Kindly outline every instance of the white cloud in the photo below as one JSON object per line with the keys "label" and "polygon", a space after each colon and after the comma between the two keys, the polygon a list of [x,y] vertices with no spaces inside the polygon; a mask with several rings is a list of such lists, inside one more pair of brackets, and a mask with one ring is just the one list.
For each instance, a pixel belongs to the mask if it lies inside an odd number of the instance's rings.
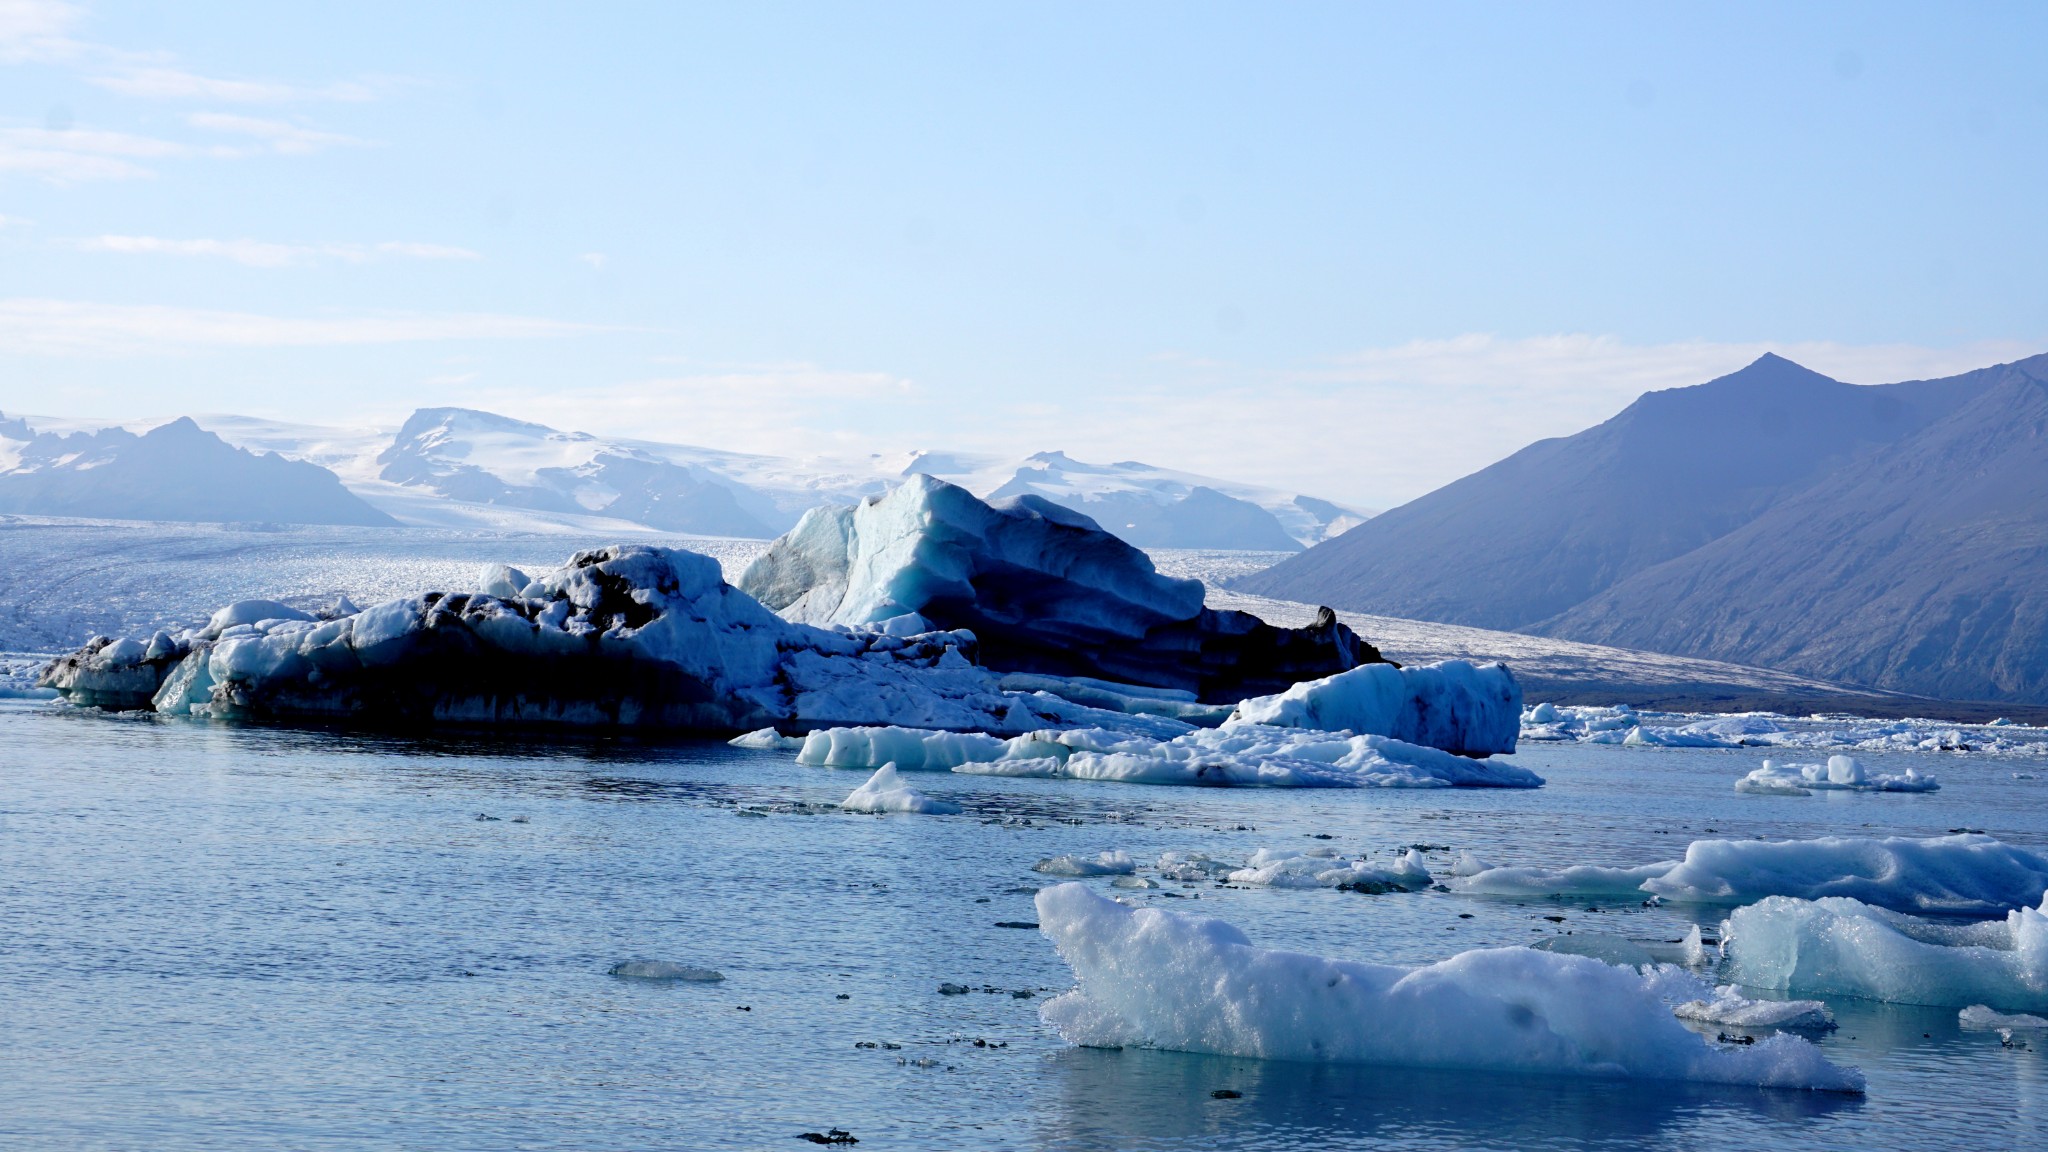
{"label": "white cloud", "polygon": [[91,84],[123,95],[160,100],[201,100],[232,103],[269,104],[311,101],[365,102],[376,98],[379,87],[362,81],[342,82],[319,87],[310,87],[267,81],[238,80],[204,76],[170,66],[126,66],[88,79]]}
{"label": "white cloud", "polygon": [[223,113],[193,113],[186,118],[191,125],[205,130],[247,136],[261,141],[266,150],[280,154],[304,155],[332,146],[363,145],[366,141],[344,135],[313,130],[285,121]]}
{"label": "white cloud", "polygon": [[117,305],[20,297],[0,299],[0,353],[64,356],[111,356],[150,355],[204,349],[307,347],[445,341],[509,340],[575,336],[617,330],[601,326],[522,316],[482,313],[386,313],[293,317],[151,305]]}
{"label": "white cloud", "polygon": [[66,59],[77,55],[85,46],[69,38],[69,32],[82,18],[83,12],[77,5],[56,0],[0,0],[0,63],[18,63],[32,61]]}
{"label": "white cloud", "polygon": [[587,252],[579,255],[577,259],[594,269],[601,270],[607,262],[608,258],[603,252]]}
{"label": "white cloud", "polygon": [[361,264],[389,257],[432,260],[480,260],[480,253],[454,246],[405,242],[299,245],[250,240],[172,239],[144,236],[104,235],[71,242],[71,246],[85,251],[222,258],[251,267],[278,268],[335,262]]}

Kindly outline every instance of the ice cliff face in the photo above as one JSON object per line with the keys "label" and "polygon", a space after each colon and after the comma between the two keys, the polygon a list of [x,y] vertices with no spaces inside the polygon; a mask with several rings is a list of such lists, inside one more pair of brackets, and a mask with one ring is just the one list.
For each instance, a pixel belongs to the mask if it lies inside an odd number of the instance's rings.
{"label": "ice cliff face", "polygon": [[815,508],[741,575],[740,587],[792,621],[871,626],[913,612],[945,628],[970,628],[979,639],[984,662],[1005,671],[1093,677],[1193,692],[1203,700],[1229,702],[1250,695],[1282,691],[1296,681],[1324,677],[1381,659],[1378,652],[1327,613],[1308,629],[1278,629],[1246,613],[1204,609],[1201,582],[1162,577],[1144,554],[1078,513],[1030,493],[986,504],[961,487],[917,474],[887,494],[851,507]]}

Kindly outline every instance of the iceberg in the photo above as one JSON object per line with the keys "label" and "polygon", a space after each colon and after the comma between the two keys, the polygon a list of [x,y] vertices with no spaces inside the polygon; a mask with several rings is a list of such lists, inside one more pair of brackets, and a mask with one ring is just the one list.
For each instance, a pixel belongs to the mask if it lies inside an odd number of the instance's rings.
{"label": "iceberg", "polygon": [[1896,911],[1965,916],[1997,916],[2012,908],[2037,903],[2048,890],[2048,858],[1980,834],[1959,834],[1925,839],[1828,837],[1794,841],[1698,840],[1689,845],[1684,860],[1670,870],[1644,881],[1641,889],[1673,901],[1698,904],[1744,905],[1769,896],[1846,897]]}
{"label": "iceberg", "polygon": [[1903,774],[1870,774],[1855,758],[1845,755],[1833,755],[1826,764],[1789,764],[1782,766],[1766,758],[1762,766],[1736,782],[1734,791],[1752,794],[1781,795],[1811,795],[1813,791],[1930,792],[1940,789],[1938,781],[1931,775],[1923,776],[1910,766]]}
{"label": "iceberg", "polygon": [[1240,701],[1231,719],[1244,723],[1372,734],[1473,756],[1514,752],[1522,707],[1521,689],[1504,664],[1475,665],[1460,659],[1433,664],[1398,668],[1389,664],[1368,664],[1320,680],[1298,683],[1278,694]]}
{"label": "iceberg", "polygon": [[1722,930],[1728,977],[1752,987],[1938,1006],[1989,1005],[2001,1010],[2048,1010],[2048,905],[2012,909],[2003,920],[1961,924],[1925,921],[1840,896],[1814,900],[1774,897],[1733,912]]}
{"label": "iceberg", "polygon": [[[528,579],[515,595],[426,593],[322,620],[273,601],[244,601],[221,610],[201,629],[139,641],[99,637],[46,668],[40,682],[79,704],[234,720],[290,719],[595,726],[756,733],[765,728],[873,724],[1013,733],[1119,716],[1043,694],[1005,693],[994,675],[976,664],[972,635],[938,630],[908,636],[789,623],[721,579],[716,561],[692,552],[627,544],[577,553],[563,568]],[[1151,731],[1177,734],[1189,726],[1149,715],[1127,719]],[[494,568],[485,581],[502,592],[523,572]]]}
{"label": "iceberg", "polygon": [[933,799],[917,791],[904,782],[893,764],[884,764],[867,780],[845,798],[840,806],[846,810],[876,813],[959,814],[964,810],[958,803]]}
{"label": "iceberg", "polygon": [[814,508],[742,573],[738,586],[792,622],[863,627],[913,612],[942,628],[972,630],[987,666],[1005,672],[1155,686],[1224,704],[1380,660],[1379,653],[1326,610],[1306,629],[1276,628],[1247,613],[1206,609],[1200,581],[1162,576],[1145,554],[1078,513],[1030,493],[987,503],[955,485],[918,473],[888,492],[855,505]]}
{"label": "iceberg", "polygon": [[1744,1029],[1782,1028],[1817,1030],[1833,1029],[1836,1025],[1832,1013],[1823,1002],[1815,1000],[1763,1000],[1745,998],[1735,986],[1724,985],[1716,989],[1712,999],[1688,1001],[1677,1006],[1673,1012],[1679,1019],[1714,1025]]}
{"label": "iceberg", "polygon": [[1241,932],[1219,920],[1122,905],[1070,882],[1043,890],[1036,897],[1041,928],[1076,974],[1079,986],[1042,1006],[1041,1014],[1067,1041],[1090,1046],[1144,1046],[1249,1058],[1698,1082],[1856,1093],[1865,1087],[1861,1072],[1835,1065],[1807,1040],[1783,1033],[1741,1047],[1712,1045],[1680,1025],[1658,995],[1661,979],[1583,957],[1516,948],[1481,949],[1420,967],[1360,963],[1255,947]]}
{"label": "iceberg", "polygon": [[889,761],[906,770],[947,770],[967,774],[1103,780],[1134,783],[1228,787],[1540,787],[1544,779],[1511,763],[1475,759],[1379,736],[1233,723],[1214,729],[1185,729],[1175,737],[1097,727],[1062,731],[1049,727],[1005,739],[978,733],[940,733],[876,727],[823,729],[810,732],[797,756],[799,763],[816,766],[869,769]]}

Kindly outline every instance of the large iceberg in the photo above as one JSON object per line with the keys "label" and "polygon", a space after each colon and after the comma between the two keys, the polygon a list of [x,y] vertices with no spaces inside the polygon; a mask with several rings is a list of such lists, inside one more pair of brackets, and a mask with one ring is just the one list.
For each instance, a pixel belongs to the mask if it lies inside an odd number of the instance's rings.
{"label": "large iceberg", "polygon": [[1729,978],[1757,988],[1852,996],[1892,1002],[1954,1007],[1985,1005],[2008,1011],[2048,1009],[2048,906],[2012,908],[2003,921],[1961,923],[1920,920],[1844,897],[1809,901],[1779,896],[1733,912],[1722,930]]}
{"label": "large iceberg", "polygon": [[1044,1005],[1041,1015],[1069,1041],[1090,1046],[1142,1045],[1176,1050],[1266,1059],[1686,1081],[1845,1092],[1863,1091],[1862,1074],[1833,1064],[1807,1040],[1781,1033],[1745,1046],[1713,1046],[1678,1023],[1659,996],[1657,977],[1585,957],[1516,948],[1474,950],[1422,968],[1361,963],[1256,947],[1242,933],[1222,921],[1118,904],[1074,883],[1043,889],[1036,897],[1040,925],[1078,977],[1078,987]]}
{"label": "large iceberg", "polygon": [[1541,776],[1503,761],[1479,760],[1376,735],[1280,728],[1231,722],[1218,729],[1185,729],[1178,736],[1098,727],[1063,730],[1051,726],[1007,739],[979,733],[923,732],[885,726],[812,730],[798,751],[798,763],[835,768],[871,769],[892,761],[901,770],[1225,787],[1541,787]]}
{"label": "large iceberg", "polygon": [[1000,671],[1098,679],[1192,693],[1203,701],[1227,703],[1382,660],[1377,651],[1325,610],[1310,628],[1279,629],[1243,612],[1206,609],[1200,581],[1161,576],[1146,555],[1080,514],[1029,493],[987,504],[965,489],[919,473],[886,494],[852,506],[816,507],[751,565],[740,578],[739,587],[794,622],[870,627],[914,613],[945,629],[969,629],[978,637],[983,662]]}
{"label": "large iceberg", "polygon": [[[933,630],[911,635],[789,623],[723,581],[715,560],[689,552],[640,544],[577,553],[564,568],[532,578],[502,566],[486,573],[485,592],[419,595],[321,619],[271,601],[246,601],[221,609],[203,629],[141,641],[100,638],[52,664],[41,680],[77,703],[218,718],[553,724],[728,731],[870,723],[1015,733],[1112,716],[1047,695],[1005,693],[994,675],[975,664],[973,636]],[[1164,718],[1140,717],[1151,724],[1187,728]]]}

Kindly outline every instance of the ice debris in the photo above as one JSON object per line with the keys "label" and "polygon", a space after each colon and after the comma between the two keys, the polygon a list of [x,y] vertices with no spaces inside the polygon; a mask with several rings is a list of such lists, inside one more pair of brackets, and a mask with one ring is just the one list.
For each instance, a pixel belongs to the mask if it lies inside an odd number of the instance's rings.
{"label": "ice debris", "polygon": [[1083,515],[1029,493],[985,503],[964,488],[918,473],[888,492],[855,505],[814,508],[747,568],[739,587],[792,621],[865,627],[914,612],[944,628],[972,630],[988,666],[1008,672],[1161,686],[1223,704],[1381,660],[1378,652],[1325,610],[1309,628],[1276,628],[1245,612],[1208,610],[1200,581],[1161,576],[1149,557]]}
{"label": "ice debris", "polygon": [[1801,796],[1827,790],[1885,792],[1933,792],[1941,787],[1934,776],[1920,774],[1910,765],[1903,774],[1871,774],[1853,757],[1838,754],[1830,757],[1826,764],[1789,764],[1781,766],[1769,759],[1734,784],[1735,791],[1752,794]]}
{"label": "ice debris", "polygon": [[958,803],[930,798],[904,783],[893,763],[885,763],[876,770],[872,776],[844,799],[840,806],[846,810],[879,813],[959,814],[964,810]]}
{"label": "ice debris", "polygon": [[1136,864],[1128,854],[1120,850],[1102,852],[1093,858],[1076,855],[1065,855],[1039,860],[1032,870],[1050,875],[1074,877],[1110,876],[1125,876],[1135,872]]}
{"label": "ice debris", "polygon": [[1964,1007],[1959,1013],[1959,1026],[1965,1030],[2031,1030],[2048,1029],[2048,1018],[2025,1013],[2015,1014],[2002,1013],[1981,1004]]}
{"label": "ice debris", "polygon": [[1078,978],[1077,988],[1045,1004],[1041,1014],[1067,1041],[1090,1046],[1138,1045],[1249,1058],[1688,1081],[1861,1093],[1863,1075],[1830,1062],[1808,1041],[1782,1032],[1747,1047],[1713,1046],[1680,1025],[1657,994],[1661,980],[1587,958],[1514,948],[1476,950],[1418,968],[1360,963],[1255,947],[1240,931],[1222,921],[1118,904],[1075,884],[1062,884],[1038,893],[1039,923]]}
{"label": "ice debris", "polygon": [[798,754],[798,762],[814,766],[866,768],[891,760],[904,770],[947,770],[967,774],[1083,779],[1177,785],[1293,787],[1539,787],[1544,782],[1537,774],[1504,762],[1477,760],[1380,736],[1271,727],[1233,721],[1218,729],[1195,729],[1167,739],[1097,728],[1060,731],[1050,728],[1007,739],[976,733],[927,732],[877,727],[828,729],[811,732]]}
{"label": "ice debris", "polygon": [[801,749],[804,743],[804,737],[784,736],[771,726],[743,734],[728,741],[731,746],[750,749],[795,751]]}
{"label": "ice debris", "polygon": [[1822,1030],[1835,1028],[1834,1015],[1823,1002],[1816,1000],[1763,1000],[1745,998],[1735,986],[1724,985],[1717,988],[1711,1000],[1692,1000],[1679,1005],[1673,1011],[1678,1018],[1706,1024],[1747,1029],[1778,1028]]}
{"label": "ice debris", "polygon": [[1629,868],[1580,865],[1556,869],[1526,866],[1492,867],[1468,853],[1461,855],[1446,886],[1462,894],[1520,898],[1623,899],[1641,900],[1644,881],[1661,876],[1677,865],[1675,860]]}
{"label": "ice debris", "polygon": [[1751,987],[1940,1006],[1990,1005],[2005,1011],[2048,1009],[2048,906],[2014,908],[2003,921],[1960,923],[1922,920],[1846,898],[1810,900],[1776,896],[1732,913],[1723,931],[1729,978]]}
{"label": "ice debris", "polygon": [[1974,725],[1919,718],[1884,720],[1839,715],[1789,716],[1772,713],[1711,714],[1638,711],[1627,706],[1561,706],[1545,702],[1523,710],[1520,740],[1535,742],[1611,743],[1639,747],[1683,747],[1706,748],[1755,747],[1797,749],[1818,752],[1971,752],[2021,756],[2048,756],[2048,728],[2001,723]]}
{"label": "ice debris", "polygon": [[1373,893],[1421,891],[1431,885],[1431,877],[1419,853],[1411,849],[1391,865],[1384,866],[1340,857],[1326,849],[1310,849],[1299,853],[1283,849],[1261,848],[1239,869],[1229,872],[1226,878],[1233,883],[1270,887],[1295,888],[1326,887]]}

